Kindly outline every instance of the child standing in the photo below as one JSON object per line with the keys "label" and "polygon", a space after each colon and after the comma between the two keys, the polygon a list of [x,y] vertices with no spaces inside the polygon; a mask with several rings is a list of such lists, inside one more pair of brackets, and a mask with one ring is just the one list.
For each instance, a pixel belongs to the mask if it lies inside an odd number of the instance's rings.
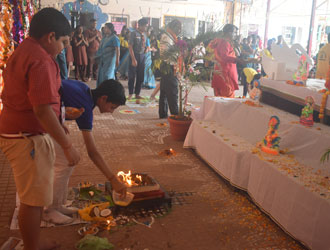
{"label": "child standing", "polygon": [[87,50],[88,42],[83,33],[83,27],[80,25],[77,27],[73,37],[73,51],[75,67],[75,79],[78,80],[78,73],[79,75],[81,80],[85,82],[86,80],[85,78],[87,65],[88,63],[87,54]]}
{"label": "child standing", "polygon": [[58,92],[61,84],[60,73],[55,58],[69,42],[70,26],[64,15],[60,12],[52,8],[45,8],[38,12],[32,19],[29,32],[30,36],[21,43],[10,58],[4,73],[4,87],[2,96],[3,108],[0,117],[0,147],[8,159],[13,170],[17,191],[20,200],[20,204],[18,220],[21,233],[24,243],[24,249],[28,250],[51,249],[56,246],[44,242],[39,245],[40,223],[43,207],[52,204],[53,188],[53,166],[55,158],[54,147],[51,137],[61,146],[68,161],[68,166],[73,166],[79,162],[79,156],[70,139],[66,134],[60,122],[60,97]]}

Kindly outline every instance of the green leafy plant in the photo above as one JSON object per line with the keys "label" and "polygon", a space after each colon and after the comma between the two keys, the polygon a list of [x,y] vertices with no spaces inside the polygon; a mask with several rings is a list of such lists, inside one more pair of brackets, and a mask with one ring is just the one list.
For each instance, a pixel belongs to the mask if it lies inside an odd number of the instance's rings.
{"label": "green leafy plant", "polygon": [[330,149],[327,149],[327,150],[322,156],[320,160],[322,164],[323,162],[323,164],[327,161],[329,161],[330,155]]}
{"label": "green leafy plant", "polygon": [[[205,56],[197,57],[193,52],[194,48],[202,43],[207,44],[212,40],[216,38],[220,38],[222,35],[222,31],[217,32],[208,32],[198,35],[195,39],[191,39],[186,41],[182,40],[178,40],[174,45],[167,44],[168,49],[163,54],[160,59],[167,64],[161,68],[162,73],[167,74],[171,73],[176,74],[179,84],[179,115],[173,118],[183,120],[190,119],[190,112],[186,110],[187,98],[193,87],[203,87],[206,91],[206,85],[210,78],[213,69],[212,65],[208,66],[196,66],[194,62],[199,59],[210,61],[216,63],[212,56],[208,52]],[[175,70],[173,72],[173,66]]]}

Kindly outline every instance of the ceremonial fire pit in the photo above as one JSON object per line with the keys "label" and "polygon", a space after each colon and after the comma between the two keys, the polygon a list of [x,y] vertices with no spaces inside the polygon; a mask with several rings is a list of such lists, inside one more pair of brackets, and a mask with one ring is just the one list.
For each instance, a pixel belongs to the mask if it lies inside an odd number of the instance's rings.
{"label": "ceremonial fire pit", "polygon": [[123,171],[119,171],[117,175],[127,186],[127,191],[134,194],[134,198],[131,204],[127,207],[128,209],[134,207],[143,208],[147,208],[155,206],[160,206],[167,205],[171,208],[171,198],[163,188],[159,184],[154,178],[147,174],[139,173],[133,173],[132,174],[130,170],[126,175]]}

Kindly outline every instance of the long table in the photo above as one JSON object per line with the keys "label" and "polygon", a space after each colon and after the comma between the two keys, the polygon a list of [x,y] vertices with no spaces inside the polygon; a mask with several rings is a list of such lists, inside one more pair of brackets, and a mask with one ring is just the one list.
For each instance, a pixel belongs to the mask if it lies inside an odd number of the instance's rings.
{"label": "long table", "polygon": [[[295,238],[311,248],[318,250],[330,250],[330,163],[320,164],[320,157],[330,145],[330,127],[320,124],[316,124],[311,129],[298,124],[298,117],[278,109],[265,105],[261,107],[252,107],[244,104],[245,100],[239,99],[229,99],[218,97],[207,97],[200,110],[192,112],[194,120],[191,125],[184,143],[184,147],[194,148],[199,155],[216,171],[233,185],[247,191],[258,206],[286,231]],[[257,142],[261,141],[267,132],[269,119],[272,115],[276,115],[281,119],[279,134],[281,138],[280,147],[284,152],[278,156],[269,155],[256,148]]]}
{"label": "long table", "polygon": [[[322,99],[323,94],[318,92],[320,90],[325,88],[324,83],[320,83],[315,80],[315,82],[307,82],[306,87],[292,85],[288,84],[284,81],[279,81],[271,80],[264,77],[261,81],[261,86],[263,93],[268,93],[276,96],[280,98],[291,102],[296,104],[300,107],[305,105],[305,98],[308,96],[312,96],[315,101],[315,105],[314,109],[319,111],[320,106]],[[330,102],[327,102],[325,113],[330,115]],[[264,98],[261,100],[267,102],[267,100]]]}

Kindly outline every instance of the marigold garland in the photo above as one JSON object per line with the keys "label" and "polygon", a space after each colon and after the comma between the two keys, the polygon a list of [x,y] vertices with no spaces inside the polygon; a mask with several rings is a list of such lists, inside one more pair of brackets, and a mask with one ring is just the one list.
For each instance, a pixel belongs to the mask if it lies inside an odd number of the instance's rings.
{"label": "marigold garland", "polygon": [[326,91],[322,96],[321,107],[320,105],[319,115],[319,119],[323,119],[324,117],[325,106],[326,106],[328,96],[330,93],[330,91]]}
{"label": "marigold garland", "polygon": [[[4,1],[0,7],[0,40],[0,93],[2,92],[3,86],[3,78],[2,73],[6,65],[6,63],[8,59],[12,53],[14,48],[13,43],[11,38],[12,22],[13,24],[12,15],[12,10],[11,6],[8,1]],[[2,109],[2,103],[0,98],[0,113]]]}
{"label": "marigold garland", "polygon": [[330,90],[329,92],[328,88],[330,85],[330,66],[327,74],[327,76],[325,86],[328,89],[323,93],[322,98],[321,104],[319,112],[319,119],[323,119],[324,117],[325,108],[327,101],[328,95],[330,94]]}
{"label": "marigold garland", "polygon": [[[1,94],[3,87],[4,82],[3,81],[2,73],[6,66],[7,61],[10,56],[14,50],[14,47],[17,47],[19,43],[21,43],[28,33],[29,25],[33,15],[36,12],[40,5],[40,0],[1,0],[0,5],[0,94]],[[2,108],[1,98],[0,101],[0,113]]]}

